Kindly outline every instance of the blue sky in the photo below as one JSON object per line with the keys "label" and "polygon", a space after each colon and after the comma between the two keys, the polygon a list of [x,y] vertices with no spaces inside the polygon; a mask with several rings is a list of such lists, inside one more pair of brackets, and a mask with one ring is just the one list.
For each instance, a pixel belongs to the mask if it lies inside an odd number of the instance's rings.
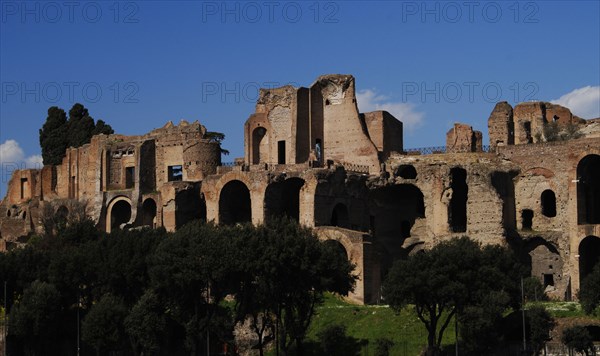
{"label": "blue sky", "polygon": [[77,101],[85,105],[94,118],[106,120],[120,134],[143,134],[169,121],[198,120],[210,130],[226,133],[224,147],[232,151],[226,162],[243,155],[243,123],[253,111],[258,88],[288,84],[308,86],[321,74],[340,73],[355,75],[360,111],[387,109],[405,123],[405,147],[443,146],[446,132],[455,121],[468,123],[483,131],[487,142],[487,119],[496,101],[506,100],[513,104],[530,100],[559,101],[586,119],[600,116],[600,1],[390,1],[374,2],[352,1],[289,2],[277,1],[149,1],[29,2],[0,1],[0,162],[2,166],[1,193],[14,166],[35,166],[39,161],[38,129],[43,125],[48,107],[56,105],[67,110]]}

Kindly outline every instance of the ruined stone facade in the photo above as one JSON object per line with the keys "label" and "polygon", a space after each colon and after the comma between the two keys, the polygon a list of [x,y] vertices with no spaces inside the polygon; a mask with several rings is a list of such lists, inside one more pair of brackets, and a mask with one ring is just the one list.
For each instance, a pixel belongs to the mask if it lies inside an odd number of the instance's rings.
{"label": "ruined stone facade", "polygon": [[[429,155],[403,151],[402,123],[385,111],[358,113],[354,77],[347,75],[327,75],[318,78],[309,88],[285,87],[261,90],[255,110],[244,125],[245,156],[232,165],[221,165],[219,144],[210,140],[203,125],[184,122],[176,126],[171,123],[144,136],[99,135],[82,147],[69,149],[61,165],[14,172],[6,196],[0,205],[1,249],[13,248],[44,229],[44,216],[49,213],[71,214],[75,203],[85,205],[85,212],[104,231],[142,226],[162,226],[172,231],[194,218],[225,224],[248,222],[259,224],[282,214],[313,228],[320,239],[336,244],[355,265],[359,281],[349,298],[360,303],[378,302],[381,283],[393,262],[453,237],[467,235],[481,243],[512,246],[531,267],[532,275],[541,280],[550,296],[561,300],[575,297],[581,280],[600,259],[600,127],[597,120],[584,121],[562,106],[541,102],[519,104],[513,109],[507,102],[497,103],[488,120],[490,147],[483,146],[482,133],[465,124],[456,124],[447,134],[446,148]],[[554,121],[561,130],[575,125],[581,135],[565,137],[573,139],[547,143],[544,127]]]}

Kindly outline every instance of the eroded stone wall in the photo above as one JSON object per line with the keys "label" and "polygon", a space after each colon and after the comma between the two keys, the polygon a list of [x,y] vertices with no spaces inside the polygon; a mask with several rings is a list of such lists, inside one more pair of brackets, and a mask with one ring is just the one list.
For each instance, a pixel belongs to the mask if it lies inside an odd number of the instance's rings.
{"label": "eroded stone wall", "polygon": [[[582,243],[600,237],[595,201],[582,207],[582,199],[599,199],[600,189],[589,189],[599,171],[581,164],[600,160],[600,126],[593,120],[583,122],[566,108],[545,102],[522,103],[513,108],[506,102],[497,103],[488,119],[491,153],[483,153],[482,133],[465,124],[456,124],[447,134],[446,154],[403,154],[402,123],[384,111],[358,114],[353,77],[348,75],[328,75],[319,77],[309,88],[283,87],[261,91],[256,110],[244,124],[245,157],[232,166],[220,166],[220,147],[199,123],[171,123],[142,136],[96,135],[88,145],[68,149],[61,165],[13,172],[5,199],[0,204],[0,250],[23,244],[33,233],[43,233],[43,215],[49,212],[81,210],[105,230],[140,226],[165,227],[170,232],[195,219],[231,224],[249,221],[257,225],[283,214],[306,226],[315,227],[322,239],[338,241],[358,268],[360,280],[351,299],[358,302],[377,302],[382,278],[395,261],[449,239],[466,235],[484,244],[510,245],[531,267],[532,274],[543,282],[552,298],[568,299],[576,295],[580,282],[581,258],[600,258],[600,251],[587,251],[589,244]],[[562,128],[574,124],[582,132],[566,141],[545,143],[544,127],[555,120]],[[81,203],[86,209],[75,209],[73,203]],[[593,217],[581,219],[582,211]]]}

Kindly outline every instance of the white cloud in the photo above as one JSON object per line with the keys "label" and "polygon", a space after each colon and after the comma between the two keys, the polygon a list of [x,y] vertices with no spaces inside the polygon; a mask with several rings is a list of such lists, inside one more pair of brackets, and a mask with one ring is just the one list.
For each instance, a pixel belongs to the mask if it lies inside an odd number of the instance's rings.
{"label": "white cloud", "polygon": [[26,157],[24,152],[17,141],[10,139],[1,144],[0,145],[0,164],[4,173],[8,170],[31,168],[42,168],[42,157],[39,155],[33,155]]}
{"label": "white cloud", "polygon": [[10,179],[14,170],[32,168],[41,168],[43,167],[41,155],[37,155],[25,156],[25,153],[16,140],[9,139],[0,144],[0,173],[1,177],[0,188],[0,201],[6,192],[6,185]]}
{"label": "white cloud", "polygon": [[416,111],[414,104],[408,103],[390,101],[387,96],[381,95],[374,90],[367,89],[360,91],[356,94],[358,107],[361,112],[365,112],[381,110],[387,111],[403,123],[405,129],[411,132],[423,125],[424,113]]}
{"label": "white cloud", "polygon": [[550,101],[553,103],[567,107],[576,115],[585,119],[591,119],[600,117],[600,86],[588,86],[576,89],[564,95],[557,99]]}

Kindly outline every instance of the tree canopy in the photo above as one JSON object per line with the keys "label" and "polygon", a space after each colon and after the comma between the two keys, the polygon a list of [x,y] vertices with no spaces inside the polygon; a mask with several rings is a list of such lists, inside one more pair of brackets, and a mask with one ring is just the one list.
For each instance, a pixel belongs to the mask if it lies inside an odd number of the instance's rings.
{"label": "tree canopy", "polygon": [[88,110],[81,104],[77,103],[69,110],[69,114],[68,121],[65,111],[59,107],[53,106],[48,109],[48,115],[44,124],[39,131],[39,136],[42,153],[43,162],[46,166],[50,164],[55,165],[61,164],[67,148],[70,147],[79,147],[90,142],[92,136],[98,134],[111,134],[114,132],[110,125],[101,120],[95,121],[89,114]]}
{"label": "tree canopy", "polygon": [[520,264],[510,251],[498,246],[482,246],[466,237],[463,237],[440,243],[428,251],[417,253],[395,263],[384,282],[383,293],[384,299],[391,307],[399,310],[407,304],[414,304],[417,316],[424,324],[428,332],[427,355],[439,355],[443,335],[446,329],[457,313],[462,325],[461,336],[465,339],[481,338],[492,329],[481,325],[481,321],[493,323],[507,307],[518,304]]}
{"label": "tree canopy", "polygon": [[[70,355],[76,337],[78,314],[81,327],[82,354],[86,354],[203,355],[208,344],[215,353],[224,344],[232,344],[234,324],[239,321],[266,318],[269,329],[279,324],[280,344],[284,354],[289,354],[292,345],[299,350],[315,311],[325,291],[347,294],[353,287],[352,265],[314,235],[312,231],[290,221],[279,221],[268,226],[239,225],[222,227],[193,221],[172,234],[160,229],[117,231],[110,234],[99,232],[89,220],[73,222],[34,239],[24,248],[0,253],[0,273],[7,282],[9,319],[8,348],[18,354]],[[234,296],[232,301],[225,300],[227,296]]]}

